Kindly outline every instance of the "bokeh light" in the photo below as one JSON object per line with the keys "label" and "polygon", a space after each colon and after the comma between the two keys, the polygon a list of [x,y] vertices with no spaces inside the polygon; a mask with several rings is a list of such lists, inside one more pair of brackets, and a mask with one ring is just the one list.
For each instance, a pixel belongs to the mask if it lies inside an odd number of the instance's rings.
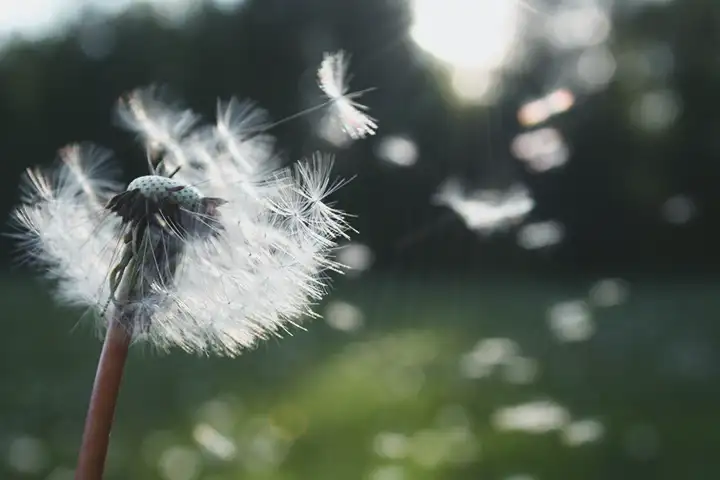
{"label": "bokeh light", "polygon": [[419,155],[418,148],[415,142],[406,136],[400,135],[388,135],[380,139],[376,148],[376,154],[382,161],[402,167],[409,167],[415,165]]}
{"label": "bokeh light", "polygon": [[543,222],[529,223],[522,226],[519,230],[517,236],[517,241],[520,246],[528,250],[533,250],[540,249],[556,245],[562,241],[564,236],[564,228],[558,222],[552,221]]}
{"label": "bokeh light", "polygon": [[347,332],[352,332],[362,328],[364,321],[364,316],[361,310],[356,306],[344,301],[334,300],[327,305],[323,316],[327,324],[334,329]]}
{"label": "bokeh light", "polygon": [[461,99],[471,102],[481,102],[496,84],[495,72],[503,66],[513,52],[520,27],[522,6],[517,0],[448,0],[440,2],[433,0],[411,0],[414,20],[410,35],[419,46],[444,63],[449,69],[455,91]]}
{"label": "bokeh light", "polygon": [[548,312],[550,328],[553,333],[560,341],[567,342],[575,342],[587,340],[595,333],[595,327],[589,307],[584,301],[576,300],[557,303],[550,308]]}
{"label": "bokeh light", "polygon": [[522,431],[535,434],[541,434],[546,432],[563,428],[570,420],[570,415],[566,408],[554,401],[550,400],[540,400],[513,406],[504,407],[499,409],[493,413],[491,420],[494,427],[499,430],[516,431]]}
{"label": "bokeh light", "polygon": [[562,431],[562,437],[564,442],[570,446],[579,446],[588,443],[596,442],[601,439],[604,434],[604,426],[597,420],[589,419],[574,421],[564,427]]}

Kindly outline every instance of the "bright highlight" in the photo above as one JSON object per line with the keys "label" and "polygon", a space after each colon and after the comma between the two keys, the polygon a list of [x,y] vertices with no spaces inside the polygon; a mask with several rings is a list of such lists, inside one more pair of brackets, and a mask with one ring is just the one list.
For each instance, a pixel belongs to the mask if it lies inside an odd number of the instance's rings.
{"label": "bright highlight", "polygon": [[439,59],[457,67],[492,69],[502,66],[513,45],[517,32],[519,7],[517,2],[513,0],[413,0],[414,24],[411,31],[411,36],[418,45]]}
{"label": "bright highlight", "polygon": [[411,29],[411,36],[418,46],[446,64],[451,74],[451,84],[457,95],[467,101],[481,101],[492,90],[494,77],[493,72],[504,66],[513,49],[519,29],[520,5],[516,0],[413,0],[414,23]]}

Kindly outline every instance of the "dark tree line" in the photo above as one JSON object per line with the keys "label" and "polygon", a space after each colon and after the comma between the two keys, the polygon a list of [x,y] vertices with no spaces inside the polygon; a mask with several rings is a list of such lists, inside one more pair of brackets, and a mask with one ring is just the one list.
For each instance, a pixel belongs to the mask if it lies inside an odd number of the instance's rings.
{"label": "dark tree line", "polygon": [[[375,138],[337,152],[339,174],[358,177],[337,196],[341,206],[354,214],[360,240],[373,246],[380,266],[425,270],[462,267],[472,271],[604,272],[714,272],[718,266],[720,233],[712,226],[720,211],[718,183],[720,142],[718,30],[719,7],[702,0],[678,2],[617,15],[611,46],[617,57],[638,45],[660,41],[674,53],[669,83],[681,100],[682,112],[670,129],[655,135],[641,132],[628,121],[628,106],[641,87],[630,85],[620,75],[602,92],[581,98],[576,109],[554,121],[572,147],[573,157],[564,168],[543,174],[529,175],[510,154],[510,141],[521,130],[514,112],[528,98],[541,93],[537,80],[552,74],[551,52],[539,52],[527,71],[506,76],[505,96],[492,108],[464,108],[448,100],[447,88],[434,65],[418,54],[405,32],[411,16],[399,3],[382,0],[320,1],[268,0],[249,2],[236,12],[220,12],[206,4],[181,28],[139,9],[108,22],[89,13],[84,23],[61,38],[34,44],[14,43],[0,56],[0,140],[2,213],[7,215],[17,198],[17,180],[24,167],[52,161],[58,148],[70,142],[89,140],[112,148],[124,163],[128,177],[144,172],[143,153],[129,134],[113,126],[111,111],[117,97],[135,87],[153,83],[168,84],[188,105],[211,118],[217,97],[252,98],[278,120],[316,102],[313,71],[323,51],[344,48],[352,53],[353,84],[379,87],[363,99],[380,122],[381,134],[406,133],[416,139],[421,154],[417,165],[407,169],[393,168],[374,157]],[[514,243],[512,234],[480,239],[444,209],[429,202],[438,185],[449,175],[458,175],[476,187],[502,187],[521,180],[531,188],[538,205],[530,218],[560,220],[568,233],[563,244],[545,252],[525,252]],[[279,145],[290,160],[327,146],[314,136],[307,119],[278,126]],[[670,225],[660,214],[662,203],[674,194],[687,194],[697,207],[697,215],[686,225]],[[4,240],[4,252],[10,252],[10,241]]]}

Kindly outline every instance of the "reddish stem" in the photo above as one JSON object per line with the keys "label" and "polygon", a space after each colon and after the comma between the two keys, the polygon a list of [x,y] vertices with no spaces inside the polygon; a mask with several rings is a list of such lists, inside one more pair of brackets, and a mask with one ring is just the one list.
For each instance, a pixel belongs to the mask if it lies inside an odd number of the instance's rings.
{"label": "reddish stem", "polygon": [[102,479],[114,414],[125,364],[128,354],[131,337],[126,330],[116,320],[110,320],[108,328],[99,360],[87,415],[75,476],[75,480],[98,480]]}

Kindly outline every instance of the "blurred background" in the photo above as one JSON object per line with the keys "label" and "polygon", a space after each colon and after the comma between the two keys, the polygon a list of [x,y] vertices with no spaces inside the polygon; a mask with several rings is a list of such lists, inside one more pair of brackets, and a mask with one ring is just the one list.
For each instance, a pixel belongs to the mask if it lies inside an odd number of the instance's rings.
{"label": "blurred background", "polygon": [[[52,163],[60,146],[86,140],[114,149],[129,180],[145,172],[144,153],[133,137],[114,124],[112,111],[117,98],[137,86],[166,84],[185,104],[212,119],[217,98],[252,98],[278,120],[322,102],[314,75],[324,53],[343,49],[351,55],[352,90],[376,87],[361,98],[380,125],[376,136],[353,142],[324,127],[320,110],[273,129],[286,163],[320,150],[336,154],[336,174],[356,178],[335,195],[340,207],[356,216],[351,223],[359,232],[337,255],[351,270],[334,281],[334,290],[318,311],[324,315],[290,337],[267,342],[236,359],[205,359],[134,348],[126,373],[109,454],[106,479],[223,480],[551,480],[720,478],[720,417],[719,230],[711,226],[720,213],[720,5],[711,0],[26,0],[0,6],[0,204],[5,219],[18,200],[18,179],[26,166]],[[2,237],[2,334],[0,338],[0,479],[71,480],[100,344],[79,311],[56,307],[38,273],[17,267],[15,245]]]}

